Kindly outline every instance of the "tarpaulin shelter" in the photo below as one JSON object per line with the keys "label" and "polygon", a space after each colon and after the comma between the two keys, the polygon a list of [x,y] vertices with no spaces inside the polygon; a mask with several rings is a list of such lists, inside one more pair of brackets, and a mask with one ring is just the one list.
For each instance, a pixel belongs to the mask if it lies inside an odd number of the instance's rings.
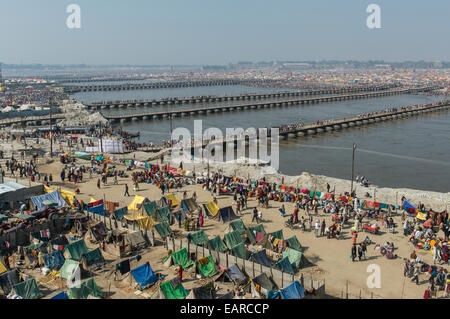
{"label": "tarpaulin shelter", "polygon": [[146,197],[135,195],[135,196],[131,203],[129,204],[127,208],[130,212],[130,210],[138,211],[145,203],[149,201]]}
{"label": "tarpaulin shelter", "polygon": [[286,240],[288,247],[296,250],[300,252],[303,252],[305,250],[304,247],[302,247],[297,238],[294,234],[293,236],[287,239]]}
{"label": "tarpaulin shelter", "polygon": [[249,251],[247,249],[244,243],[240,243],[231,248],[232,254],[237,257],[245,260],[249,259],[250,255],[251,255]]}
{"label": "tarpaulin shelter", "polygon": [[235,214],[233,209],[231,206],[227,206],[227,207],[220,208],[218,213],[219,221],[222,221],[223,223],[231,221],[238,218]]}
{"label": "tarpaulin shelter", "polygon": [[228,280],[232,282],[237,286],[244,285],[248,282],[248,278],[245,273],[241,271],[241,270],[237,264],[233,264],[227,269],[223,272],[223,274],[219,276],[216,280],[217,281],[226,281]]}
{"label": "tarpaulin shelter", "polygon": [[188,219],[188,218],[186,214],[183,209],[180,209],[173,212],[172,213],[172,214],[179,224],[183,224],[186,219]]}
{"label": "tarpaulin shelter", "polygon": [[261,251],[253,253],[252,258],[254,262],[262,265],[267,267],[271,267],[272,263],[272,262],[267,255],[265,249],[261,250]]}
{"label": "tarpaulin shelter", "polygon": [[284,239],[283,232],[282,230],[277,230],[279,231],[275,231],[268,234],[276,238],[284,240],[282,239]]}
{"label": "tarpaulin shelter", "polygon": [[418,209],[407,201],[405,200],[402,205],[402,210],[404,210],[411,215],[415,216],[417,214],[418,210]]}
{"label": "tarpaulin shelter", "polygon": [[100,248],[96,248],[82,255],[82,262],[84,269],[88,270],[100,268],[101,267],[106,263],[104,258],[100,250]]}
{"label": "tarpaulin shelter", "polygon": [[159,223],[154,226],[155,229],[158,233],[162,239],[164,239],[168,236],[174,233],[173,232],[173,231],[168,224],[169,223],[163,222],[161,223]]}
{"label": "tarpaulin shelter", "polygon": [[181,282],[178,277],[176,277],[170,281],[165,282],[161,284],[160,289],[160,299],[184,299],[188,294],[186,290],[181,283]]}
{"label": "tarpaulin shelter", "polygon": [[169,207],[167,205],[166,207],[158,208],[155,214],[154,215],[155,221],[166,222],[170,224],[171,222],[171,212]]}
{"label": "tarpaulin shelter", "polygon": [[18,269],[16,268],[5,272],[0,275],[0,286],[2,289],[5,295],[8,295],[12,291],[14,286],[20,282],[20,275]]}
{"label": "tarpaulin shelter", "polygon": [[203,207],[205,212],[208,217],[213,218],[217,217],[219,210],[219,208],[214,201],[212,201],[206,204],[203,204]]}
{"label": "tarpaulin shelter", "polygon": [[245,225],[242,220],[242,219],[238,218],[240,219],[235,220],[231,222],[230,223],[231,228],[232,226],[233,231],[237,231],[241,234],[247,230],[246,226]]}
{"label": "tarpaulin shelter", "polygon": [[233,232],[227,233],[224,235],[224,239],[227,244],[228,248],[232,249],[235,246],[241,243],[243,244],[244,243],[242,238],[239,233],[240,232],[234,231]]}
{"label": "tarpaulin shelter", "polygon": [[100,288],[98,287],[93,278],[91,278],[86,281],[82,283],[81,284],[79,288],[74,287],[69,289],[68,294],[69,298],[72,299],[88,299],[88,295],[97,298],[102,297],[103,295]]}
{"label": "tarpaulin shelter", "polygon": [[197,264],[200,271],[205,277],[211,277],[217,274],[218,272],[216,268],[216,265],[211,255],[200,259]]}
{"label": "tarpaulin shelter", "polygon": [[74,260],[68,259],[66,259],[64,264],[60,269],[60,274],[61,278],[68,280],[77,272],[80,272],[80,263]]}
{"label": "tarpaulin shelter", "polygon": [[85,253],[88,253],[88,249],[83,239],[79,240],[71,243],[66,246],[64,255],[67,259],[68,258],[79,261]]}
{"label": "tarpaulin shelter", "polygon": [[209,239],[208,238],[204,232],[205,231],[201,230],[191,235],[192,241],[195,245],[202,245],[208,243]]}
{"label": "tarpaulin shelter", "polygon": [[8,269],[4,263],[3,259],[2,255],[1,257],[0,255],[1,258],[0,259],[0,274],[2,274],[8,271]]}
{"label": "tarpaulin shelter", "polygon": [[47,206],[42,203],[47,200],[57,202],[57,206],[55,207],[59,208],[68,206],[68,204],[58,191],[54,190],[56,191],[42,195],[36,196],[31,197],[31,200],[38,210],[45,209],[46,207]]}
{"label": "tarpaulin shelter", "polygon": [[154,274],[154,273],[148,261],[147,263],[140,266],[132,270],[131,271],[132,276],[139,285],[141,289],[144,289],[156,283],[160,278]]}
{"label": "tarpaulin shelter", "polygon": [[158,207],[155,201],[150,201],[143,204],[143,207],[148,216],[151,216],[157,211]]}
{"label": "tarpaulin shelter", "polygon": [[[253,233],[259,232],[262,233],[266,233],[266,232],[263,225],[261,224],[256,225],[258,226],[248,227],[248,229]],[[256,239],[256,236],[255,237]]]}
{"label": "tarpaulin shelter", "polygon": [[269,291],[274,291],[278,289],[277,285],[276,285],[272,279],[268,277],[265,273],[263,273],[259,275],[252,279],[252,283],[255,284],[256,284],[265,289]]}
{"label": "tarpaulin shelter", "polygon": [[89,227],[89,231],[91,235],[91,241],[97,242],[101,242],[103,240],[107,237],[107,230],[103,222],[98,222],[98,223]]}
{"label": "tarpaulin shelter", "polygon": [[64,292],[61,292],[50,298],[50,299],[63,300],[68,300],[69,298],[67,294],[65,293],[67,292],[62,291]]}
{"label": "tarpaulin shelter", "polygon": [[89,207],[88,208],[88,212],[89,212],[97,214],[101,216],[105,215],[105,206],[104,204],[100,204],[100,205]]}
{"label": "tarpaulin shelter", "polygon": [[124,235],[126,245],[128,245],[132,251],[141,249],[147,247],[148,243],[142,235],[140,231],[135,231],[133,232],[129,232]]}
{"label": "tarpaulin shelter", "polygon": [[60,268],[64,265],[65,261],[65,259],[61,251],[57,250],[52,252],[45,255],[44,258],[45,263],[47,267],[51,270],[59,269]]}
{"label": "tarpaulin shelter", "polygon": [[294,274],[295,272],[295,270],[290,262],[288,257],[285,257],[281,259],[276,263],[277,268],[285,273],[290,274]]}
{"label": "tarpaulin shelter", "polygon": [[216,291],[213,289],[208,289],[201,287],[197,287],[199,288],[194,288],[190,291],[188,295],[185,299],[203,299],[207,300],[216,299]]}
{"label": "tarpaulin shelter", "polygon": [[294,268],[296,270],[300,269],[304,267],[308,264],[306,257],[304,257],[303,253],[291,248],[287,248],[282,254],[283,258],[287,257]]}
{"label": "tarpaulin shelter", "polygon": [[[258,241],[257,240],[257,245],[267,249],[273,250],[273,246],[269,239],[269,235],[268,234],[264,234],[262,238]],[[257,233],[257,238],[259,237],[258,235],[262,233]]]}
{"label": "tarpaulin shelter", "polygon": [[272,295],[271,299],[274,299],[279,297],[282,299],[303,299],[304,297],[304,289],[298,281],[294,281],[287,286],[277,291]]}
{"label": "tarpaulin shelter", "polygon": [[173,195],[175,194],[169,194],[165,195],[165,197],[166,199],[171,201],[171,206],[172,208],[174,207],[178,207],[176,206],[180,205],[180,201]]}
{"label": "tarpaulin shelter", "polygon": [[193,262],[188,254],[188,252],[185,247],[176,252],[172,253],[172,257],[175,264],[180,265],[181,265],[183,269],[187,269],[195,265],[195,263]]}
{"label": "tarpaulin shelter", "polygon": [[23,299],[38,299],[42,297],[42,294],[35,279],[31,277],[31,279],[15,284],[13,288],[16,295],[20,296]]}
{"label": "tarpaulin shelter", "polygon": [[181,201],[181,205],[185,213],[186,212],[192,212],[196,211],[199,207],[197,203],[194,199],[195,198],[188,198],[190,199],[185,199]]}
{"label": "tarpaulin shelter", "polygon": [[114,214],[115,218],[119,221],[121,221],[124,215],[127,215],[128,213],[127,207],[125,207],[115,210],[113,214]]}
{"label": "tarpaulin shelter", "polygon": [[73,204],[74,200],[76,197],[75,193],[61,189],[57,190],[53,188],[48,187],[44,185],[44,189],[46,193],[51,193],[55,191],[58,191],[62,197],[70,207],[73,207]]}
{"label": "tarpaulin shelter", "polygon": [[224,242],[220,237],[221,236],[216,236],[216,237],[208,241],[209,247],[212,251],[225,252],[229,249],[228,248]]}

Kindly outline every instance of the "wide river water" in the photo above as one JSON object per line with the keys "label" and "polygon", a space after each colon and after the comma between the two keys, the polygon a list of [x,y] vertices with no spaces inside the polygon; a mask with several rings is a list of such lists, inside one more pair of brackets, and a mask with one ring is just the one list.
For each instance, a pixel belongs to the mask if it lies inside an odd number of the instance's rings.
{"label": "wide river water", "polygon": [[[401,187],[446,192],[450,192],[450,112],[439,112],[395,121],[383,122],[364,127],[353,128],[319,135],[285,140],[280,140],[280,172],[290,175],[300,175],[302,171],[339,178],[351,179],[352,143],[358,144],[355,155],[355,174],[365,175],[371,183],[383,187]],[[179,118],[174,119],[174,127],[184,127],[193,132],[194,120],[202,120],[203,130],[210,127],[217,127],[225,133],[226,128],[270,127],[289,123],[302,122],[306,124],[321,120],[344,117],[388,108],[430,103],[444,98],[416,95],[399,95],[395,96],[268,109],[243,111],[232,113],[221,113]],[[155,99],[167,97],[182,97],[206,95],[232,95],[248,93],[287,91],[283,89],[259,88],[240,86],[219,86],[215,87],[194,87],[190,88],[78,93],[73,96],[85,103],[96,101],[146,99]],[[170,120],[150,120],[122,123],[123,129],[134,132],[140,132],[140,142],[152,141],[157,143],[170,137]],[[156,108],[131,108],[127,109],[104,111],[110,114],[141,113],[161,110]],[[194,106],[201,107],[201,103]]]}

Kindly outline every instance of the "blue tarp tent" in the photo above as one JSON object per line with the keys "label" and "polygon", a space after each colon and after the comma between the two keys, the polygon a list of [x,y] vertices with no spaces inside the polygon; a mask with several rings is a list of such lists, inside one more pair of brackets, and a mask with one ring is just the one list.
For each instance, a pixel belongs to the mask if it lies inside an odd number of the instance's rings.
{"label": "blue tarp tent", "polygon": [[65,259],[61,251],[59,250],[46,254],[44,257],[44,260],[47,267],[52,270],[57,269],[58,269],[64,265],[65,261]]}
{"label": "blue tarp tent", "polygon": [[268,257],[266,253],[266,249],[262,250],[253,254],[253,256],[252,256],[255,262],[262,265],[267,267],[271,267],[271,262]]}
{"label": "blue tarp tent", "polygon": [[283,299],[303,299],[304,297],[304,289],[298,281],[293,282],[287,286],[275,292],[271,297],[272,300],[278,296],[279,296]]}
{"label": "blue tarp tent", "polygon": [[114,213],[115,216],[118,221],[121,221],[124,215],[127,215],[128,213],[127,207],[125,205],[125,207],[115,210]]}
{"label": "blue tarp tent", "polygon": [[411,204],[407,201],[405,200],[402,206],[402,209],[406,211],[410,214],[411,214],[415,215],[417,212],[417,208]]}
{"label": "blue tarp tent", "polygon": [[64,291],[56,295],[49,299],[60,299],[65,300],[70,298],[68,296]]}
{"label": "blue tarp tent", "polygon": [[33,203],[37,208],[37,210],[45,209],[46,207],[47,206],[42,203],[47,200],[52,201],[58,203],[56,207],[57,208],[65,207],[68,205],[67,203],[58,191],[55,191],[50,193],[42,195],[31,197],[31,199]]}
{"label": "blue tarp tent", "polygon": [[104,204],[101,204],[101,205],[90,207],[89,206],[88,211],[102,216],[104,215]]}
{"label": "blue tarp tent", "polygon": [[[149,263],[147,261],[147,263],[138,267],[133,270],[131,270],[131,272],[136,282],[140,284],[141,289],[143,289],[149,285],[153,285],[155,283],[159,280],[159,277],[155,275]],[[163,279],[163,276],[161,276],[161,279]]]}
{"label": "blue tarp tent", "polygon": [[279,269],[285,273],[290,274],[294,274],[295,272],[294,267],[293,269],[292,265],[289,260],[288,257],[285,257],[280,260],[276,264]]}

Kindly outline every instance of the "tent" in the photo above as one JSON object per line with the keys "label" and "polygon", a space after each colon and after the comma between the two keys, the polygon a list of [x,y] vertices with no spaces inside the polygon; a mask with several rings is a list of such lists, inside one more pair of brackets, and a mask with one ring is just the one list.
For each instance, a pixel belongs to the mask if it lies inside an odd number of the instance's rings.
{"label": "tent", "polygon": [[44,258],[45,264],[48,268],[52,270],[61,268],[64,264],[65,263],[65,259],[61,251],[57,250],[52,252],[45,255]]}
{"label": "tent", "polygon": [[133,210],[138,211],[142,206],[144,204],[149,201],[148,200],[146,197],[135,195],[134,199],[132,201],[128,206],[127,209],[129,210]]}
{"label": "tent", "polygon": [[218,211],[219,213],[219,208],[214,201],[212,201],[206,204],[203,204],[204,210],[207,216],[211,218],[213,218],[217,217]]}
{"label": "tent", "polygon": [[165,195],[165,197],[166,199],[171,201],[171,206],[172,208],[174,207],[178,207],[176,206],[180,205],[180,201],[173,195],[175,194],[169,194]]}
{"label": "tent", "polygon": [[31,277],[31,279],[18,283],[13,286],[13,288],[16,294],[24,299],[38,299],[42,297],[42,294],[35,279]]}
{"label": "tent", "polygon": [[259,285],[262,288],[269,291],[274,291],[278,289],[277,285],[276,285],[272,279],[268,277],[265,273],[263,273],[259,275],[252,279],[252,283],[255,284]]}
{"label": "tent", "polygon": [[69,258],[75,260],[81,260],[82,256],[87,253],[88,253],[88,249],[83,239],[80,239],[80,240],[73,242],[69,244],[65,247],[65,252],[64,254],[66,258]]}
{"label": "tent", "polygon": [[245,225],[242,220],[243,219],[238,219],[231,222],[230,221],[230,225],[234,231],[238,231],[241,234],[247,230],[247,229]]}
{"label": "tent", "polygon": [[140,231],[133,231],[135,232],[130,232],[126,234],[125,235],[125,240],[127,245],[129,245],[131,250],[138,250],[147,247],[148,243],[142,235]]}
{"label": "tent", "polygon": [[9,295],[12,290],[14,286],[20,282],[20,277],[18,269],[16,268],[5,272],[0,275],[0,286],[2,289],[5,295]]}
{"label": "tent", "polygon": [[402,210],[408,211],[406,212],[412,215],[415,216],[418,210],[418,209],[407,201],[405,199],[404,203],[403,201]]}
{"label": "tent", "polygon": [[119,221],[121,221],[123,217],[124,216],[128,214],[128,212],[127,207],[125,207],[115,210],[113,214],[114,214],[115,218]]}
{"label": "tent", "polygon": [[54,296],[49,299],[59,299],[66,300],[70,298],[68,296],[64,291],[60,293],[55,295],[56,296]]}
{"label": "tent", "polygon": [[104,204],[100,204],[100,205],[89,207],[88,208],[88,212],[89,212],[97,214],[101,216],[105,215],[105,206]]}
{"label": "tent", "polygon": [[37,210],[41,210],[47,208],[45,207],[47,206],[42,203],[47,200],[52,201],[57,203],[56,209],[57,208],[59,208],[68,206],[68,204],[65,199],[61,196],[60,192],[55,190],[56,191],[42,195],[30,197]]}
{"label": "tent", "polygon": [[3,258],[4,257],[0,256],[0,274],[2,274],[8,271],[8,269],[4,263]]}
{"label": "tent", "polygon": [[140,266],[131,271],[131,273],[136,282],[139,283],[141,289],[144,289],[156,283],[160,278],[154,274],[154,273],[148,261],[147,263]]}
{"label": "tent", "polygon": [[161,284],[160,289],[160,299],[184,299],[188,294],[186,290],[182,285],[178,277],[176,277],[170,281],[165,282]]}
{"label": "tent", "polygon": [[254,235],[256,232],[265,233],[266,233],[266,232],[263,225],[261,224],[256,225],[258,226],[248,227],[248,228]]}
{"label": "tent", "polygon": [[66,259],[64,264],[60,269],[60,274],[61,278],[68,280],[72,278],[72,277],[76,272],[80,272],[80,266],[79,262],[70,259]]}
{"label": "tent", "polygon": [[274,237],[282,240],[284,239],[283,235],[283,231],[281,230],[277,230],[279,231],[275,231],[268,234]]}
{"label": "tent", "polygon": [[90,235],[91,233],[91,241],[100,242],[106,238],[107,236],[107,230],[103,222],[98,222],[98,223],[94,225],[89,227]]}
{"label": "tent", "polygon": [[220,220],[224,223],[238,218],[235,214],[232,207],[230,206],[226,206],[228,207],[221,208],[218,213],[219,219]]}
{"label": "tent", "polygon": [[192,212],[196,211],[199,207],[194,198],[188,198],[190,199],[185,199],[181,201],[181,205],[185,213],[186,212]]}
{"label": "tent", "polygon": [[98,298],[103,296],[103,294],[100,289],[95,282],[93,278],[91,278],[81,284],[79,288],[74,287],[69,289],[68,294],[69,298],[72,299],[88,299],[88,296],[91,296],[95,298]]}
{"label": "tent", "polygon": [[209,247],[212,251],[225,252],[228,250],[228,249],[226,245],[220,237],[221,236],[216,236],[216,237],[208,241]]}
{"label": "tent", "polygon": [[155,220],[161,222],[166,222],[170,224],[171,220],[171,212],[169,207],[168,206],[164,206],[166,207],[158,208],[155,215]]}
{"label": "tent", "polygon": [[179,209],[179,210],[172,212],[172,213],[174,217],[177,221],[179,224],[183,224],[186,219],[188,219],[186,214],[183,209]]}
{"label": "tent", "polygon": [[[44,189],[47,194],[52,193],[56,191],[59,192],[60,195],[70,207],[73,207],[73,203],[76,196],[74,195],[76,194],[69,191],[63,190],[61,189],[57,190],[53,188],[48,187],[44,185]],[[52,200],[51,198],[50,200]]]}
{"label": "tent", "polygon": [[239,258],[247,260],[250,256],[250,252],[247,249],[244,243],[239,243],[231,249],[233,255]]}
{"label": "tent", "polygon": [[290,274],[295,274],[295,270],[290,262],[288,257],[285,257],[281,259],[276,263],[277,268],[285,273]]}
{"label": "tent", "polygon": [[300,252],[303,252],[305,250],[304,247],[302,247],[297,238],[294,234],[293,236],[287,239],[286,238],[287,246]]}
{"label": "tent", "polygon": [[304,289],[298,281],[296,280],[285,287],[277,291],[272,295],[271,299],[276,299],[274,298],[280,297],[283,299],[303,299],[304,297]]}
{"label": "tent", "polygon": [[84,269],[88,270],[100,268],[101,267],[106,263],[104,258],[100,250],[100,248],[96,248],[96,249],[90,251],[82,255],[82,261],[84,268]]}
{"label": "tent", "polygon": [[[269,235],[268,234],[264,234],[262,238],[257,243],[258,246],[262,246],[264,248],[268,249],[273,250],[273,246],[269,239]],[[257,233],[257,238],[258,236],[258,234],[262,234],[261,233]]]}
{"label": "tent", "polygon": [[217,274],[218,272],[216,268],[216,265],[212,257],[213,256],[202,257],[198,262],[198,268],[202,274],[206,277],[211,277]]}
{"label": "tent", "polygon": [[271,267],[272,262],[267,255],[265,249],[262,250],[258,252],[254,253],[253,253],[252,257],[253,261],[257,263],[267,267]]}
{"label": "tent", "polygon": [[242,238],[239,233],[240,232],[234,231],[224,235],[224,239],[227,245],[230,249],[237,245],[241,243],[243,244],[243,242]]}
{"label": "tent", "polygon": [[216,293],[214,289],[207,289],[203,287],[197,287],[199,288],[194,288],[190,291],[188,295],[185,299],[203,299],[207,300],[216,299]]}
{"label": "tent", "polygon": [[301,268],[305,267],[308,263],[306,257],[304,257],[303,253],[291,248],[287,248],[282,254],[283,258],[287,257],[289,261],[292,265],[295,270],[301,269]]}
{"label": "tent", "polygon": [[163,222],[162,223],[156,224],[154,227],[162,239],[164,239],[168,236],[174,233],[168,224],[169,223]]}
{"label": "tent", "polygon": [[158,207],[155,201],[150,201],[152,202],[146,202],[143,206],[144,209],[148,216],[151,216],[157,211]]}
{"label": "tent", "polygon": [[208,238],[204,232],[205,231],[201,230],[191,235],[192,241],[195,245],[202,245],[208,243],[209,239]]}
{"label": "tent", "polygon": [[179,250],[179,251],[172,253],[172,257],[175,264],[180,265],[181,265],[183,269],[187,269],[195,265],[195,264],[191,259],[185,247]]}
{"label": "tent", "polygon": [[243,285],[247,283],[248,281],[248,277],[244,274],[246,273],[242,272],[237,264],[233,264],[226,270],[224,272],[233,283],[237,285]]}

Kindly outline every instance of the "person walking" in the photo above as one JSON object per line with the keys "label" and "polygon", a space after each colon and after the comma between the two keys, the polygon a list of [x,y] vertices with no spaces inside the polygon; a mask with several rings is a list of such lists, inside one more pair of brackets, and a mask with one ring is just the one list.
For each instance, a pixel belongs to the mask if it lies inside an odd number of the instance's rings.
{"label": "person walking", "polygon": [[414,270],[412,281],[414,282],[415,280],[416,284],[417,286],[419,282],[419,272],[420,274],[419,268],[419,264],[416,264]]}
{"label": "person walking", "polygon": [[353,261],[354,263],[354,259],[355,261],[357,251],[356,250],[356,245],[352,245],[351,252],[352,263]]}
{"label": "person walking", "polygon": [[128,186],[129,185],[125,184],[125,192],[124,196],[128,196],[129,197],[130,196]]}
{"label": "person walking", "polygon": [[320,222],[318,218],[315,223],[315,237],[317,238],[319,236]]}
{"label": "person walking", "polygon": [[324,236],[325,232],[326,225],[325,220],[324,218],[321,225],[321,227],[320,236]]}
{"label": "person walking", "polygon": [[253,209],[253,212],[252,223],[255,219],[257,223],[258,221],[258,211],[256,207]]}

